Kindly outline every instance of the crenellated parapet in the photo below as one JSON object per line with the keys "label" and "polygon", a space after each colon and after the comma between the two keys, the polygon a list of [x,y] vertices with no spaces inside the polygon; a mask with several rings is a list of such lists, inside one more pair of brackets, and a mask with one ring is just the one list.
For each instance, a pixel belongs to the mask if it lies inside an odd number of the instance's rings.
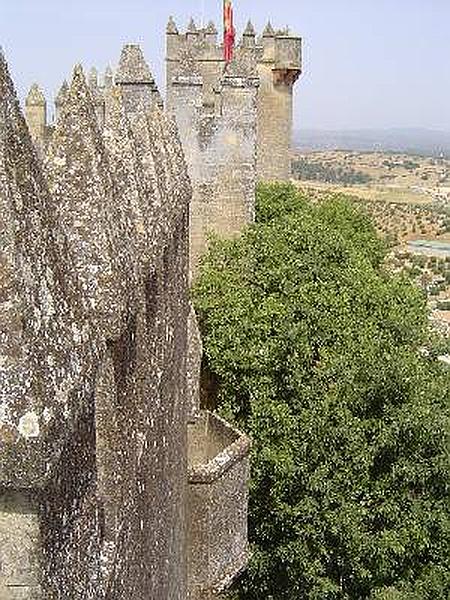
{"label": "crenellated parapet", "polygon": [[201,77],[205,96],[207,100],[220,86],[224,76],[240,78],[242,86],[255,84],[251,80],[257,77],[256,66],[256,60],[257,54],[254,48],[244,42],[245,36],[241,44],[236,48],[233,62],[226,66],[223,55],[223,48],[218,38],[218,31],[213,22],[199,29],[192,18],[185,32],[180,32],[175,22],[171,16],[168,23],[166,33],[166,57],[168,105],[171,105],[171,86],[179,80],[185,82],[188,77]]}

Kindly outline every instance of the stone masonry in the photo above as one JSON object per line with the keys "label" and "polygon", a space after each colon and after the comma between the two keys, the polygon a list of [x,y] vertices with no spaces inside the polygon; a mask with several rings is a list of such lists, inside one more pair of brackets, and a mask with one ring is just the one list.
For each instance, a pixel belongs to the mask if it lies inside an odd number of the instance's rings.
{"label": "stone masonry", "polygon": [[[290,176],[290,151],[292,134],[293,90],[302,68],[301,39],[284,30],[276,31],[269,22],[261,37],[257,38],[253,25],[249,22],[235,51],[234,59],[229,66],[225,64],[222,45],[218,42],[218,31],[212,22],[200,30],[192,19],[185,32],[180,33],[174,20],[170,17],[166,33],[166,108],[174,115],[179,129],[193,190],[193,196],[190,208],[190,265],[191,277],[197,273],[199,261],[206,249],[208,236],[212,233],[231,238],[254,219],[256,184],[258,180],[287,180]],[[91,70],[88,81],[100,127],[104,123],[109,96],[114,83],[121,88],[125,108],[128,114],[138,113],[143,106],[163,108],[163,101],[150,69],[138,45],[128,44],[123,48],[116,75],[108,67],[100,84],[96,69]],[[26,113],[31,133],[40,152],[48,146],[52,131],[46,120],[45,99],[36,85],[32,87],[26,105]],[[67,84],[63,83],[55,102],[57,119],[67,95]]]}
{"label": "stone masonry", "polygon": [[191,271],[195,276],[199,260],[206,249],[208,234],[214,232],[227,237],[235,235],[254,218],[256,180],[287,180],[290,176],[290,152],[292,129],[293,86],[301,71],[301,40],[285,32],[275,32],[269,23],[260,41],[256,39],[256,32],[249,21],[231,63],[225,64],[222,47],[218,42],[218,33],[213,23],[199,30],[192,19],[185,32],[180,33],[174,20],[170,18],[167,27],[166,45],[167,95],[167,108],[174,113],[178,124],[193,187],[190,233]]}
{"label": "stone masonry", "polygon": [[[0,346],[0,600],[198,600],[214,598],[246,564],[248,553],[246,518],[249,440],[198,409],[201,342],[188,297],[189,207],[192,191],[176,124],[162,109],[140,50],[127,45],[122,54],[122,70],[116,86],[108,75],[101,89],[92,70],[87,81],[81,67],[76,67],[70,84],[64,84],[58,96],[56,125],[39,156],[22,115],[4,57],[0,55]],[[207,569],[198,575],[197,567],[207,555]]]}

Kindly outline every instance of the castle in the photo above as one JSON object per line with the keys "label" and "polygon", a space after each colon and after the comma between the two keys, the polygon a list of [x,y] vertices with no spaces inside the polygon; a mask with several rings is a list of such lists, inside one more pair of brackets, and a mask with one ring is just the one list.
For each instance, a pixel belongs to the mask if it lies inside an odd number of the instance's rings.
{"label": "castle", "polygon": [[[166,31],[166,110],[176,117],[193,190],[190,212],[190,268],[195,275],[199,260],[206,248],[208,234],[213,231],[223,236],[235,235],[254,218],[256,181],[287,180],[291,176],[290,153],[293,123],[293,89],[302,69],[301,39],[284,30],[275,31],[269,21],[261,36],[257,37],[253,24],[249,22],[235,51],[234,60],[226,66],[216,26],[212,22],[200,29],[192,19],[185,32],[180,33],[174,20],[170,17]],[[131,44],[124,47],[114,79],[116,85],[121,87],[128,113],[139,111],[142,105],[163,107],[163,101],[150,69],[139,47]],[[26,100],[26,117],[33,137],[39,147],[44,149],[52,132],[46,121],[46,101],[38,86],[33,85]],[[104,119],[105,108],[113,83],[113,73],[109,68],[105,74],[103,86],[99,85],[97,72],[94,68],[89,75],[89,85],[94,97],[100,124]],[[68,85],[64,83],[56,99],[56,115],[60,113]]]}
{"label": "castle", "polygon": [[[288,176],[288,135],[292,110],[292,86],[300,70],[300,40],[268,27],[258,43],[249,24],[232,63],[225,68],[212,24],[199,32],[193,22],[182,36],[171,19],[167,31],[168,61],[167,110],[138,45],[124,46],[116,74],[108,70],[102,86],[93,70],[86,79],[81,67],[76,67],[70,85],[64,82],[56,101],[56,123],[47,125],[45,98],[35,85],[26,100],[26,126],[5,61],[0,53],[0,199],[2,215],[0,261],[0,600],[209,600],[217,597],[247,564],[247,497],[250,441],[218,416],[201,410],[199,400],[201,341],[188,297],[190,260],[195,269],[209,230],[231,235],[252,219],[257,177],[283,178]],[[272,125],[282,135],[273,143],[268,114],[277,106]]]}

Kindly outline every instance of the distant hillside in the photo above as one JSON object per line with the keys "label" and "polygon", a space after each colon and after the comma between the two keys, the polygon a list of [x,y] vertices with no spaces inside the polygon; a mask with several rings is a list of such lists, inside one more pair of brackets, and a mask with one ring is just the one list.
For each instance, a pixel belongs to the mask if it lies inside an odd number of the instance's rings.
{"label": "distant hillside", "polygon": [[305,130],[297,130],[294,134],[294,141],[295,147],[303,151],[314,150],[325,150],[338,149],[359,151],[364,152],[371,151],[398,152],[429,156],[438,156],[442,154],[450,159],[450,132],[437,131],[421,129],[355,130],[330,131],[322,130]]}

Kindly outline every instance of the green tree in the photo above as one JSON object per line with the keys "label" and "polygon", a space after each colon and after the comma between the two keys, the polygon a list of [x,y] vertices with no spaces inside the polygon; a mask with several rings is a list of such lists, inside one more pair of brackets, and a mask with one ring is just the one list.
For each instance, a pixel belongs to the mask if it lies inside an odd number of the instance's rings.
{"label": "green tree", "polygon": [[420,349],[428,342],[428,321],[424,295],[406,279],[388,274],[383,266],[384,248],[367,217],[343,197],[313,205],[290,186],[261,186],[258,196],[258,222],[233,241],[213,240],[193,293],[204,338],[206,365],[219,382],[218,409],[253,437],[250,525],[253,556],[249,570],[239,586],[238,597],[248,600],[363,600],[448,600],[450,591],[449,442],[449,370]]}

